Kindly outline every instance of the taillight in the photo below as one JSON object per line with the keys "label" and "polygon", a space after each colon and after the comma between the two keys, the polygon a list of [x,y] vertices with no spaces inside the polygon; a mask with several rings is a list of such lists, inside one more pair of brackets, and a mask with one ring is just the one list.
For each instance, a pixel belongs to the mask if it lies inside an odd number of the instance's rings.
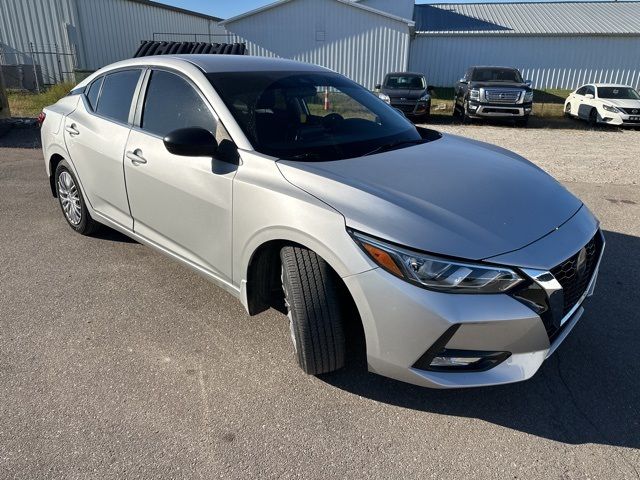
{"label": "taillight", "polygon": [[37,122],[39,126],[42,126],[46,118],[46,114],[43,110],[38,116],[37,118]]}

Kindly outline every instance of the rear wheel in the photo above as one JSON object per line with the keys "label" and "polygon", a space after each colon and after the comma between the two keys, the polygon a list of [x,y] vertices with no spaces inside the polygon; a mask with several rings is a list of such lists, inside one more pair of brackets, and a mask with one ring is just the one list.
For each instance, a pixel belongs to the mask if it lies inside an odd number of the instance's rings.
{"label": "rear wheel", "polygon": [[99,229],[100,224],[92,219],[88,211],[77,180],[66,161],[62,160],[58,165],[55,174],[55,180],[56,192],[58,200],[67,223],[77,232],[83,235],[90,235]]}
{"label": "rear wheel", "polygon": [[282,267],[281,275],[286,307],[290,325],[291,337],[300,367],[307,373],[314,375],[333,371],[345,366],[345,344],[342,313],[339,300],[338,277],[328,264],[311,250],[296,246],[286,246],[280,252]]}

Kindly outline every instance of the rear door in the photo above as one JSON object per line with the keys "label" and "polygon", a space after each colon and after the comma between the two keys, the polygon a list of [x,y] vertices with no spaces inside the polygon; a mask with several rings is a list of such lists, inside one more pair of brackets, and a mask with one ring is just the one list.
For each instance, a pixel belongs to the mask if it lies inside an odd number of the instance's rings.
{"label": "rear door", "polygon": [[223,279],[231,280],[231,219],[232,183],[237,167],[226,164],[222,165],[210,157],[184,157],[170,154],[164,146],[163,137],[174,130],[189,127],[200,127],[211,131],[219,142],[230,137],[205,98],[191,81],[176,72],[155,68],[149,72],[144,99],[141,98],[139,118],[131,132],[126,148],[125,175],[129,201],[134,223],[135,232],[194,264],[203,267]]}
{"label": "rear door", "polygon": [[87,87],[77,108],[65,118],[64,136],[67,149],[89,202],[94,210],[111,220],[129,229],[134,226],[130,213],[124,181],[123,168],[124,151],[129,134],[133,111],[132,100],[139,85],[142,70],[137,69],[115,71],[99,78]]}

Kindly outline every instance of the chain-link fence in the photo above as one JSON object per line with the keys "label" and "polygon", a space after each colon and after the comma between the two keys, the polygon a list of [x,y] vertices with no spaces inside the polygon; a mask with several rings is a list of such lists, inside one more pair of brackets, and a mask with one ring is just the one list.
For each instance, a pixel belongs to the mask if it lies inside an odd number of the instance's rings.
{"label": "chain-link fence", "polygon": [[76,65],[76,55],[72,48],[64,48],[57,44],[49,44],[41,45],[30,42],[28,52],[10,48],[5,45],[0,45],[0,66],[3,70],[6,87],[10,89],[28,90],[38,92],[48,86],[64,82],[75,82],[74,72]]}

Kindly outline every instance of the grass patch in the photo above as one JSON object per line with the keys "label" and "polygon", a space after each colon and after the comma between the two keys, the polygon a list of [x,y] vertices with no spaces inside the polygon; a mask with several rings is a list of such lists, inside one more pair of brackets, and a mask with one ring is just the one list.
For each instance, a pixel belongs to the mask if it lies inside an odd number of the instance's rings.
{"label": "grass patch", "polygon": [[[534,110],[533,114],[538,117],[550,118],[563,116],[563,107],[564,101],[572,90],[554,89],[544,89],[542,90],[534,90]],[[432,97],[432,113],[437,114],[443,114],[452,113],[453,109],[454,88],[438,87],[434,91]]]}
{"label": "grass patch", "polygon": [[36,93],[17,91],[11,91],[7,94],[11,113],[13,117],[35,117],[41,112],[44,107],[55,103],[61,98],[67,95],[74,86],[72,83],[61,83],[50,87],[46,90],[38,94]]}

